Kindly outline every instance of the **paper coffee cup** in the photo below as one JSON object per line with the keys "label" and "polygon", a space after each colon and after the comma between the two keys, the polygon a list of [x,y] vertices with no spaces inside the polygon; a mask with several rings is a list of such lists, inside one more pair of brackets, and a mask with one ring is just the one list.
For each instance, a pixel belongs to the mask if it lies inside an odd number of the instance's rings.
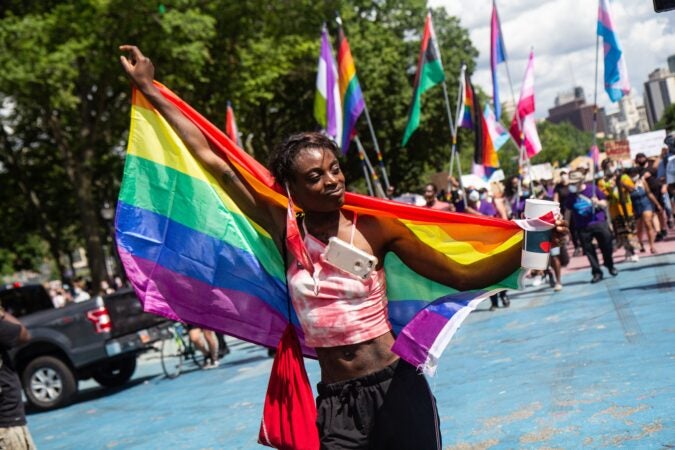
{"label": "paper coffee cup", "polygon": [[[524,241],[521,259],[521,266],[528,269],[544,270],[548,267],[551,244],[550,242],[553,228],[543,231],[525,231]],[[526,219],[533,219],[542,217],[551,212],[558,216],[560,211],[559,203],[551,201],[535,199],[526,199],[524,214]]]}
{"label": "paper coffee cup", "polygon": [[526,199],[524,212],[525,218],[529,219],[538,218],[543,216],[550,212],[552,212],[557,215],[560,213],[560,206],[558,202],[536,199]]}

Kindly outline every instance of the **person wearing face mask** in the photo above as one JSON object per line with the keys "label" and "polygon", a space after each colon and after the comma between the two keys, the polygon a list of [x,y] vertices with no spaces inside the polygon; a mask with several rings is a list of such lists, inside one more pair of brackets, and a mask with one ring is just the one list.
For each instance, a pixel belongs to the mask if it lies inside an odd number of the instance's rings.
{"label": "person wearing face mask", "polygon": [[656,217],[659,220],[653,224],[655,228],[655,243],[661,241],[667,236],[666,223],[667,222],[664,211],[665,206],[663,202],[662,192],[666,190],[663,189],[663,182],[658,178],[656,169],[652,166],[652,162],[648,159],[644,153],[638,153],[635,158],[635,164],[640,170],[639,174],[643,182],[646,183],[653,196],[647,196],[653,205],[653,213]]}
{"label": "person wearing face mask", "polygon": [[657,253],[654,246],[656,235],[653,223],[654,210],[658,211],[661,207],[642,176],[640,167],[634,166],[628,172],[630,179],[624,183],[629,192],[637,220],[637,234],[641,252],[644,252],[643,238],[644,230],[646,230],[651,254]]}
{"label": "person wearing face mask", "polygon": [[607,197],[609,205],[608,210],[616,241],[617,246],[626,250],[626,259],[633,262],[637,262],[640,257],[636,254],[637,244],[637,240],[635,235],[636,229],[636,224],[632,204],[629,193],[624,184],[630,180],[629,176],[621,171],[611,166],[609,160],[605,160],[602,165],[603,177],[598,183],[598,187]]}
{"label": "person wearing face mask", "polygon": [[667,187],[665,177],[659,177],[658,172],[658,162],[648,159],[647,163],[647,167],[643,174],[643,178],[649,186],[649,190],[653,193],[656,202],[654,205],[656,210],[655,215],[658,220],[654,222],[657,228],[655,236],[655,242],[663,241],[668,235],[667,224],[666,205],[668,203],[663,195],[667,192]]}
{"label": "person wearing face mask", "polygon": [[586,184],[584,175],[579,171],[570,172],[569,196],[567,198],[565,215],[566,221],[573,217],[575,225],[578,229],[581,243],[591,266],[592,274],[591,283],[597,283],[603,279],[603,273],[600,266],[593,240],[597,242],[603,256],[603,262],[610,275],[615,276],[619,273],[614,266],[612,251],[612,236],[608,225],[606,216],[607,200],[602,191]]}
{"label": "person wearing face mask", "polygon": [[643,176],[648,167],[648,160],[645,154],[643,153],[640,153],[636,154],[634,162],[635,162],[635,167],[639,168],[639,176]]}
{"label": "person wearing face mask", "polygon": [[[569,176],[567,171],[564,170],[560,172],[560,180],[556,185],[554,189],[553,201],[560,203],[561,215],[565,216],[567,198],[570,194],[569,189]],[[582,248],[579,239],[578,231],[572,222],[569,224],[570,230],[570,235],[574,248],[573,256],[579,256],[582,252]],[[560,247],[562,251],[567,251],[564,245]]]}

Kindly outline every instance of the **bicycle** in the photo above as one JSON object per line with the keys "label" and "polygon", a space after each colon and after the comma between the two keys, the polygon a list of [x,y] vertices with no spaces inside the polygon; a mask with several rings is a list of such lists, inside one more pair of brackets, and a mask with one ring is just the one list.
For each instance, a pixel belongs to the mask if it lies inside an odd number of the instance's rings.
{"label": "bicycle", "polygon": [[203,355],[195,347],[189,337],[189,333],[184,324],[177,322],[168,327],[165,331],[167,334],[161,343],[161,363],[163,371],[166,377],[172,379],[179,376],[185,364],[190,361],[199,368],[203,367],[205,363]]}

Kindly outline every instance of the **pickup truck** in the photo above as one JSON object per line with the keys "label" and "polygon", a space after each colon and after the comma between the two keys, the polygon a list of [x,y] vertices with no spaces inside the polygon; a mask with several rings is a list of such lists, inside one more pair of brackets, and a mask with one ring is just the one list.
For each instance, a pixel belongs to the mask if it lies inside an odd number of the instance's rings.
{"label": "pickup truck", "polygon": [[170,322],[163,318],[143,312],[142,306],[132,289],[124,289],[109,295],[67,305],[62,308],[55,308],[48,294],[40,284],[15,287],[0,291],[0,304],[27,327],[31,335],[30,342],[10,350],[9,355],[21,379],[27,401],[38,410],[50,410],[64,405],[72,400],[78,389],[78,381],[93,377],[99,384],[109,387],[122,385],[130,379],[135,371],[137,356],[142,352],[151,348],[152,344],[166,336]]}

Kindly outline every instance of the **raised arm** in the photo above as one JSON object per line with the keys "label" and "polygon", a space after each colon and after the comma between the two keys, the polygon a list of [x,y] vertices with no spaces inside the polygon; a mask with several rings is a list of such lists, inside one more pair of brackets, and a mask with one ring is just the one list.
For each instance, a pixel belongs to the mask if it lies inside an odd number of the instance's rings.
{"label": "raised arm", "polygon": [[155,69],[150,59],[143,55],[137,47],[129,45],[123,45],[118,48],[128,53],[128,57],[120,56],[121,63],[127,75],[135,86],[148,100],[167,121],[182,140],[193,156],[217,179],[219,183],[246,215],[274,235],[279,235],[279,220],[276,216],[283,217],[283,211],[273,211],[264,200],[260,199],[256,193],[227,161],[214,152],[202,132],[174,105],[164,97],[153,83]]}

